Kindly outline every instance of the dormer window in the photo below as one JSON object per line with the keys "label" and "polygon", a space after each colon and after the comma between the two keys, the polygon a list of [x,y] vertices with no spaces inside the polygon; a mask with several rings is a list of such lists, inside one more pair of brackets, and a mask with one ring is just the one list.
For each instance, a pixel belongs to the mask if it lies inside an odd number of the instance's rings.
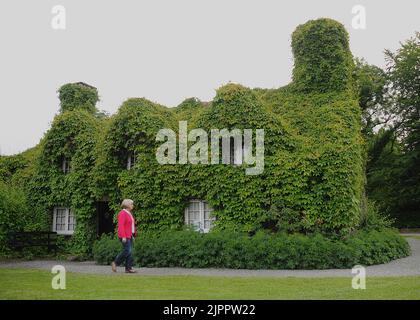
{"label": "dormer window", "polygon": [[64,157],[62,163],[62,170],[64,174],[66,174],[70,173],[72,168],[71,167],[71,163],[70,159],[68,159]]}
{"label": "dormer window", "polygon": [[127,170],[131,170],[134,166],[136,162],[136,156],[134,152],[130,152],[128,155],[127,160]]}

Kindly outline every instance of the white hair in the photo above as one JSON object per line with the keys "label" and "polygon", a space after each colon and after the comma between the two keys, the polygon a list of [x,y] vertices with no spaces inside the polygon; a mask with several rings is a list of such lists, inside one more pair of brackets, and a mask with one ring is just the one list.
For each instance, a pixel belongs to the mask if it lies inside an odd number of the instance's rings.
{"label": "white hair", "polygon": [[124,199],[121,204],[121,206],[123,209],[127,209],[134,204],[134,201],[130,199]]}

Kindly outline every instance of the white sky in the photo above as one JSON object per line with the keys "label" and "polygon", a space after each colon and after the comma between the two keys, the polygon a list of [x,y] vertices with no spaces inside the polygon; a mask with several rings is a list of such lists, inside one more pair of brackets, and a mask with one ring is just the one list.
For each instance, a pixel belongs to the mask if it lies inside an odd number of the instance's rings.
{"label": "white sky", "polygon": [[[343,22],[350,34],[351,48],[355,56],[364,57],[369,63],[384,66],[384,48],[395,50],[400,42],[414,35],[414,31],[420,31],[420,0],[383,1],[377,0],[321,0],[317,1],[303,0],[153,0],[146,1],[124,0],[115,1],[87,0],[0,0],[0,154],[14,154],[36,145],[48,128],[59,107],[56,90],[64,83],[83,81],[98,88],[101,100],[98,107],[113,114],[128,97],[144,97],[167,106],[175,106],[188,97],[194,96],[205,101],[212,99],[218,87],[230,81],[240,83],[246,86],[272,88],[289,83],[293,64],[289,37],[297,25],[318,17],[328,17]],[[362,4],[366,7],[367,30],[354,30],[351,25],[353,5]],[[51,29],[52,9],[56,4],[66,7],[67,30]]]}

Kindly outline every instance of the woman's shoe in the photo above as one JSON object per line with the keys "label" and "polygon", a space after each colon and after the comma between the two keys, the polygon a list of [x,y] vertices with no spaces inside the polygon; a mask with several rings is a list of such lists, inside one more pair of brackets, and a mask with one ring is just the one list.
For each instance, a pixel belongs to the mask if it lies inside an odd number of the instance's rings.
{"label": "woman's shoe", "polygon": [[136,273],[138,272],[132,269],[128,269],[130,270],[126,270],[125,273]]}

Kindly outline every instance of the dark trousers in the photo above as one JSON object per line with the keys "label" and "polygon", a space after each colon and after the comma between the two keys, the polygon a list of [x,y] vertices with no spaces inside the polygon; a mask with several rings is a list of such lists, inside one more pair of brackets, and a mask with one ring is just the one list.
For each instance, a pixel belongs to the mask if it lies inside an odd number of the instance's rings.
{"label": "dark trousers", "polygon": [[115,260],[116,265],[118,266],[122,264],[122,262],[125,262],[125,270],[129,270],[132,269],[133,262],[132,253],[133,242],[133,238],[129,238],[131,239],[126,239],[126,241],[124,244],[121,240],[123,246],[123,250],[118,254]]}

